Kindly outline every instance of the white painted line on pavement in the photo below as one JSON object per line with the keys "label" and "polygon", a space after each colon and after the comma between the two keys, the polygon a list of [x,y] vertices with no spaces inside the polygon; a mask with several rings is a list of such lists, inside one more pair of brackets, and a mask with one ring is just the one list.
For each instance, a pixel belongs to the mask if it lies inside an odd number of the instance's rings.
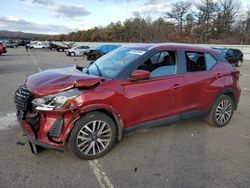
{"label": "white painted line on pavement", "polygon": [[243,87],[243,90],[250,91],[250,89],[249,89],[245,87]]}
{"label": "white painted line on pavement", "polygon": [[250,74],[241,73],[242,76],[250,76]]}
{"label": "white painted line on pavement", "polygon": [[114,188],[114,187],[105,172],[104,172],[102,167],[98,160],[91,160],[93,161],[89,161],[89,164],[99,183],[102,188]]}
{"label": "white painted line on pavement", "polygon": [[242,134],[240,134],[240,136],[245,138],[250,139],[250,137]]}
{"label": "white painted line on pavement", "polygon": [[32,55],[28,52],[28,53],[31,58],[33,62],[33,63],[40,73],[42,70],[41,68],[40,68],[35,60]]}
{"label": "white painted line on pavement", "polygon": [[10,127],[17,126],[16,116],[16,112],[9,112],[7,113],[0,113],[0,131],[4,130],[8,130]]}

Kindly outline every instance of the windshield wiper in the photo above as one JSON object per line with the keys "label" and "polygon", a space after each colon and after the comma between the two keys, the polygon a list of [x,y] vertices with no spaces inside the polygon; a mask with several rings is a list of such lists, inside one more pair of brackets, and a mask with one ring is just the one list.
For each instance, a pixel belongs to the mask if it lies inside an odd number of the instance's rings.
{"label": "windshield wiper", "polygon": [[96,63],[94,62],[93,64],[95,65],[98,71],[99,76],[102,77],[102,73],[100,69]]}

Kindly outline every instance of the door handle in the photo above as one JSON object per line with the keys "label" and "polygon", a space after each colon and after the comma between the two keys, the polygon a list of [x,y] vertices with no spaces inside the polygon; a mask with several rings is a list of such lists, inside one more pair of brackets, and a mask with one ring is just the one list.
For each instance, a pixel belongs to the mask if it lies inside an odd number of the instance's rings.
{"label": "door handle", "polygon": [[175,84],[170,88],[173,90],[179,89],[180,88],[180,84]]}

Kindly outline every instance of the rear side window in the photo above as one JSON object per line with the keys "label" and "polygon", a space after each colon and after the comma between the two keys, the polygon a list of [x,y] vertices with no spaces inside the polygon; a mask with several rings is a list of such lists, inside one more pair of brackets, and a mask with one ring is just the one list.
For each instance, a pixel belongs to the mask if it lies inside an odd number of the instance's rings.
{"label": "rear side window", "polygon": [[239,56],[240,55],[240,51],[238,50],[233,50],[234,55]]}
{"label": "rear side window", "polygon": [[187,68],[187,72],[192,72],[205,71],[206,69],[206,65],[204,53],[200,52],[187,52],[185,53]]}
{"label": "rear side window", "polygon": [[206,71],[211,69],[217,62],[217,61],[214,57],[214,56],[208,53],[198,52],[186,52],[185,57],[186,55],[187,72],[191,72]]}

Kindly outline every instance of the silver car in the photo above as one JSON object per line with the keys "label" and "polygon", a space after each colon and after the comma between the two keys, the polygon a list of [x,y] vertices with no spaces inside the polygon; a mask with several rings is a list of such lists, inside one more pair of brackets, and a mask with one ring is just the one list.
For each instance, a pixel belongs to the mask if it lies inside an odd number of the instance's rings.
{"label": "silver car", "polygon": [[90,47],[88,46],[76,46],[74,47],[73,47],[65,51],[65,54],[68,56],[83,56],[85,52],[89,52],[90,51]]}

